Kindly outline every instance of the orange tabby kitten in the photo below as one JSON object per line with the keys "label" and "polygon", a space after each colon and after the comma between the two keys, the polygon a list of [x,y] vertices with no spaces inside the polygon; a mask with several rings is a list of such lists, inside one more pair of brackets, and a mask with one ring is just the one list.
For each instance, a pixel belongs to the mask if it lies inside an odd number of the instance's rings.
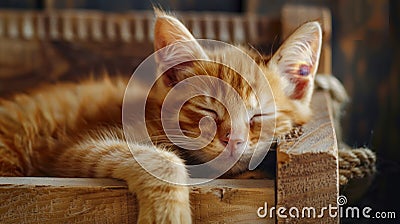
{"label": "orange tabby kitten", "polygon": [[[0,160],[0,173],[4,176],[36,176],[41,175],[67,177],[110,177],[125,180],[130,190],[136,194],[139,204],[139,223],[191,223],[191,216],[188,187],[168,183],[155,177],[140,166],[137,161],[138,159],[160,177],[180,183],[188,182],[188,173],[183,164],[195,164],[208,162],[228,147],[231,156],[240,151],[244,153],[228,173],[235,174],[246,170],[256,144],[267,145],[268,141],[263,135],[270,135],[275,128],[275,135],[285,134],[295,126],[307,122],[311,114],[309,104],[313,88],[314,77],[317,69],[321,44],[321,28],[317,22],[306,23],[291,35],[271,58],[263,57],[243,48],[257,63],[262,72],[256,71],[242,58],[229,48],[223,48],[208,50],[202,48],[182,23],[175,18],[162,12],[157,12],[154,30],[154,45],[157,50],[179,42],[192,41],[191,47],[171,48],[168,55],[158,54],[159,67],[168,66],[171,61],[194,57],[205,59],[181,64],[175,68],[171,68],[160,77],[149,94],[146,109],[146,124],[150,135],[158,147],[148,144],[126,141],[121,126],[121,107],[127,81],[121,78],[113,79],[91,80],[75,84],[63,83],[44,87],[27,94],[16,95],[12,100],[2,100],[0,104],[0,152],[3,156]],[[201,118],[206,116],[215,120],[217,130],[210,143],[199,151],[183,150],[173,145],[163,134],[160,118],[161,105],[169,90],[182,80],[195,76],[203,76],[216,77],[231,85],[244,101],[245,109],[231,105],[233,112],[228,114],[222,104],[207,96],[197,96],[190,99],[182,106],[179,116],[180,127],[190,136],[198,136],[201,132],[198,127]],[[265,121],[272,118],[258,112],[256,108],[267,108],[274,103],[270,100],[275,100],[276,113],[274,118],[276,127]],[[220,92],[218,88],[211,88],[214,93],[229,101],[233,96]],[[130,93],[138,98],[146,96],[139,88]],[[234,64],[241,71],[235,71],[221,64]],[[271,86],[259,85],[260,78],[266,78]],[[245,79],[241,78],[236,73],[242,74]],[[181,91],[191,91],[190,87]],[[173,166],[166,161],[174,161]]]}

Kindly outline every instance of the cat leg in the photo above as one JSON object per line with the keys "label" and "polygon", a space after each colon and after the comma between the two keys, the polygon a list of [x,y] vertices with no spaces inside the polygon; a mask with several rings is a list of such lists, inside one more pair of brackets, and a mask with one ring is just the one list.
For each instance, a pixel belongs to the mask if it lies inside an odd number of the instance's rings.
{"label": "cat leg", "polygon": [[17,153],[16,152],[11,150],[4,145],[0,142],[0,177],[9,177],[24,176],[25,174],[23,164],[20,160]]}
{"label": "cat leg", "polygon": [[189,191],[188,187],[172,184],[159,179],[155,177],[144,169],[134,158],[132,154],[151,172],[162,179],[170,180],[171,182],[184,183],[187,181],[188,175],[183,162],[178,156],[171,152],[158,149],[152,146],[146,146],[132,143],[130,151],[127,144],[124,140],[113,139],[101,139],[99,140],[87,141],[73,146],[64,151],[55,161],[56,166],[52,168],[52,175],[60,176],[101,177],[110,177],[125,180],[127,183],[130,191],[135,193],[137,197],[139,206],[139,214],[138,223],[191,223],[191,214],[189,198]]}

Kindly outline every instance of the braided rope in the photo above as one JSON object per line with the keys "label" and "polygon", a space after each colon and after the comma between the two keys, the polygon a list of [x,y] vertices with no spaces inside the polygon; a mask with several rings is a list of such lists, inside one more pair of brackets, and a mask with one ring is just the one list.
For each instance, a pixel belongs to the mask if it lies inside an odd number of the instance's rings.
{"label": "braided rope", "polygon": [[340,174],[339,181],[340,185],[344,185],[348,183],[350,179],[361,178],[375,174],[376,169],[375,165],[376,161],[376,156],[374,152],[367,148],[359,148],[355,149],[347,148],[343,148],[338,150],[339,160],[339,176]]}
{"label": "braided rope", "polygon": [[[376,156],[374,152],[367,148],[362,148],[352,149],[348,146],[343,144],[343,146],[338,150],[339,170],[339,185],[345,185],[352,179],[357,178],[361,178],[375,174],[376,169],[375,165],[376,161]],[[301,126],[293,128],[290,133],[280,137],[277,141],[295,141],[303,134],[303,130]]]}

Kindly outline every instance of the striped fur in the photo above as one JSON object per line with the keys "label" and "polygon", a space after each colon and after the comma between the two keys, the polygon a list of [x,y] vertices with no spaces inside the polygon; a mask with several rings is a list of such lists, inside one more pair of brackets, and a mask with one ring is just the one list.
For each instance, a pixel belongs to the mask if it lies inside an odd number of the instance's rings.
{"label": "striped fur", "polygon": [[[187,49],[171,48],[169,55],[158,55],[159,66],[165,66],[182,57],[190,58],[194,56],[213,61],[197,61],[184,64],[169,70],[159,80],[150,93],[146,110],[148,120],[147,127],[157,147],[125,140],[121,126],[121,105],[127,81],[121,78],[93,80],[77,83],[62,83],[40,87],[28,94],[17,94],[12,99],[0,101],[0,175],[5,176],[36,176],[41,175],[67,177],[110,177],[125,180],[131,191],[136,193],[139,203],[139,223],[191,223],[191,218],[188,188],[163,182],[147,172],[136,162],[131,153],[152,167],[152,171],[162,177],[179,182],[186,182],[188,177],[187,171],[178,164],[194,164],[209,161],[220,153],[225,148],[221,139],[226,133],[245,138],[249,142],[240,160],[228,173],[237,174],[246,170],[256,144],[267,145],[270,139],[264,137],[274,134],[281,135],[291,130],[293,126],[305,123],[310,117],[309,99],[312,89],[312,83],[316,68],[307,78],[309,83],[301,86],[302,97],[293,99],[293,93],[299,78],[295,68],[291,68],[291,77],[282,73],[281,54],[291,51],[292,45],[298,51],[308,51],[297,58],[290,56],[290,66],[297,63],[310,63],[315,67],[318,63],[320,44],[320,29],[318,24],[310,23],[305,25],[291,37],[271,60],[244,48],[240,48],[249,54],[260,67],[261,71],[245,63],[245,54],[239,55],[230,49],[220,49],[213,51],[203,50],[200,45],[193,45]],[[239,94],[236,96],[229,94],[213,79],[207,79],[205,93],[217,95],[230,106],[229,111],[219,102],[213,98],[205,96],[194,97],[185,103],[179,115],[179,121],[182,128],[188,136],[195,137],[201,133],[198,124],[203,116],[207,116],[217,123],[217,132],[208,146],[198,151],[185,151],[175,147],[164,135],[160,121],[160,113],[162,102],[168,92],[177,82],[193,76],[213,77],[228,83]],[[180,41],[195,41],[190,32],[176,19],[158,10],[155,29],[155,46],[156,50]],[[269,109],[273,103],[276,108],[276,116],[272,119],[257,116],[257,108]],[[245,107],[252,115],[236,105],[237,96],[243,99]],[[142,98],[145,93],[137,89],[129,93]],[[270,85],[260,85],[259,78],[266,78]],[[195,86],[186,86],[182,91],[194,91]],[[166,166],[166,161],[174,161],[177,165]],[[235,65],[235,70],[221,64]],[[130,152],[128,144],[132,146]]]}

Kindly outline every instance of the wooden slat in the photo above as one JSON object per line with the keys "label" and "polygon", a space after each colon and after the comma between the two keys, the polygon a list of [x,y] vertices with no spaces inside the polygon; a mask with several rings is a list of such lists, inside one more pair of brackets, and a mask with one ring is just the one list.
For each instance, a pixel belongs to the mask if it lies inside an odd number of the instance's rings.
{"label": "wooden slat", "polygon": [[[154,20],[154,14],[150,11],[134,11],[127,13],[105,13],[100,11],[78,10],[50,10],[42,12],[26,11],[0,10],[0,97],[22,91],[44,83],[69,80],[80,80],[93,74],[102,76],[105,70],[112,75],[116,74],[129,76],[140,63],[153,52],[153,35],[152,24]],[[188,28],[195,31],[197,38],[206,38],[208,34],[217,38],[247,45],[249,43],[259,48],[263,48],[269,51],[276,35],[280,32],[278,18],[263,16],[220,13],[213,12],[207,13],[189,12],[191,13],[177,13],[178,17],[187,23]]]}
{"label": "wooden slat", "polygon": [[[304,133],[298,139],[289,141],[285,141],[278,145],[276,188],[277,186],[277,207],[284,207],[288,209],[292,207],[298,208],[301,212],[304,207],[315,207],[318,216],[322,207],[336,207],[339,188],[338,179],[338,165],[337,144],[333,126],[328,94],[324,92],[316,92],[313,97],[312,106],[314,112],[312,121],[303,126]],[[338,217],[330,218],[328,211],[325,211],[324,216],[320,218],[307,219],[307,223],[338,223]],[[277,217],[279,223],[304,223],[305,219],[281,218]]]}
{"label": "wooden slat", "polygon": [[[154,21],[154,13],[151,11],[132,11],[128,13],[106,13],[101,11],[91,10],[53,10],[42,12],[30,11],[0,10],[0,20],[2,27],[1,31],[4,37],[16,40],[31,39],[37,38],[38,29],[44,29],[39,32],[44,32],[45,40],[74,42],[79,41],[100,41],[92,35],[100,35],[104,37],[103,42],[108,44],[108,41],[120,41],[130,43],[135,43],[142,40],[135,39],[135,35],[138,31],[135,25],[137,21],[145,23],[148,28],[144,34],[147,42],[152,42],[152,24]],[[276,27],[279,22],[279,18],[257,15],[246,15],[230,13],[214,12],[176,12],[177,17],[184,22],[187,27],[192,31],[193,21],[195,21],[203,31],[201,36],[194,36],[197,38],[208,38],[226,41],[234,40],[233,32],[228,30],[229,27],[240,30],[247,39],[242,39],[237,43],[245,44],[249,42],[252,44],[272,44],[278,31]],[[94,34],[94,29],[99,23],[101,27],[110,20],[115,22],[112,36],[113,35],[119,37],[118,39],[109,38],[107,33]],[[129,39],[124,38],[126,35],[133,36]],[[102,28],[98,32],[106,32]],[[236,19],[242,21],[237,23]],[[33,33],[32,37],[29,33]]]}
{"label": "wooden slat", "polygon": [[[129,193],[124,182],[110,179],[70,178],[39,178],[26,177],[22,178],[0,178],[0,223],[131,223],[135,223],[138,213],[135,196]],[[261,219],[257,217],[257,209],[266,202],[273,207],[275,199],[274,180],[230,180],[220,179],[198,186],[192,187],[191,196],[191,201],[193,212],[193,219],[195,223],[274,223],[274,219]]]}

